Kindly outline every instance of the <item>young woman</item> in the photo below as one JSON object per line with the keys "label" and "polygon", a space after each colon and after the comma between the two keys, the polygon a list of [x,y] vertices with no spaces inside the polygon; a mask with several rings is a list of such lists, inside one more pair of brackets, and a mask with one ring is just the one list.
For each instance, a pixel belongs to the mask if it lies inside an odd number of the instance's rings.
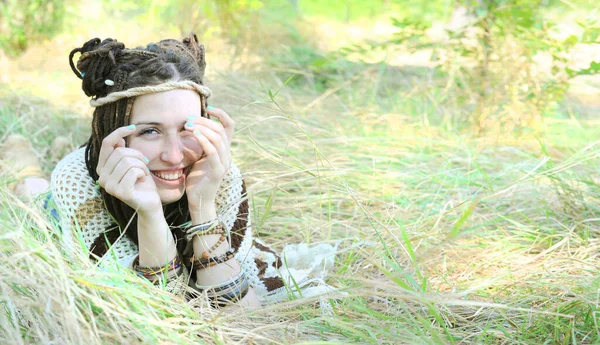
{"label": "young woman", "polygon": [[71,52],[69,57],[72,70],[82,81],[82,88],[94,109],[91,135],[85,146],[65,157],[52,173],[51,192],[60,215],[63,231],[72,245],[74,240],[67,235],[79,230],[94,261],[116,256],[119,262],[155,283],[166,283],[167,289],[175,293],[181,292],[184,285],[206,295],[215,307],[237,302],[245,306],[260,306],[260,300],[284,287],[282,279],[274,272],[281,262],[274,252],[253,238],[248,219],[248,203],[243,179],[237,166],[232,162],[230,148],[235,126],[234,121],[221,109],[206,105],[211,91],[203,85],[205,66],[205,52],[194,34],[182,41],[168,40],[132,49],[113,39],[93,39]]}

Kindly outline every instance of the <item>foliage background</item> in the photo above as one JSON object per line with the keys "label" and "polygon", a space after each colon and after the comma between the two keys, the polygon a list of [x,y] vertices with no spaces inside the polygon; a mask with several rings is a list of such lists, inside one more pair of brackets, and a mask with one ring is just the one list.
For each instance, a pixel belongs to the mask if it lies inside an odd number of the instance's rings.
{"label": "foliage background", "polygon": [[[118,268],[100,271],[84,257],[66,258],[55,227],[35,206],[16,199],[10,191],[14,177],[7,171],[0,173],[0,343],[224,343],[593,344],[600,343],[598,304],[600,242],[598,238],[598,120],[600,81],[599,14],[593,1],[520,0],[340,1],[308,0],[145,1],[8,0],[0,3],[0,140],[19,132],[32,140],[47,175],[64,153],[81,145],[88,135],[91,111],[67,62],[68,52],[93,37],[118,39],[130,47],[195,31],[207,47],[207,84],[214,92],[211,103],[227,110],[239,124],[233,151],[250,187],[257,235],[280,250],[286,243],[339,243],[341,249],[328,282],[348,294],[324,299],[297,299],[257,311],[219,313],[177,300]],[[56,138],[63,136],[68,144],[57,149]]]}

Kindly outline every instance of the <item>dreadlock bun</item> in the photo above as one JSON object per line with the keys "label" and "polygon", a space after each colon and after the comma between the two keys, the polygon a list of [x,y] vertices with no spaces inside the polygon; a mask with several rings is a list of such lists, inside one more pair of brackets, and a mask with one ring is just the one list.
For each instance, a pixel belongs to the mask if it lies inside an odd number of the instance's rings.
{"label": "dreadlock bun", "polygon": [[[101,98],[112,92],[120,91],[139,86],[153,85],[168,81],[190,80],[201,85],[206,66],[204,45],[199,44],[196,34],[192,33],[181,41],[170,39],[166,39],[156,43],[150,43],[144,47],[138,47],[134,49],[127,49],[124,44],[110,38],[101,41],[98,37],[87,41],[82,47],[73,49],[69,56],[71,68],[77,77],[83,80],[82,88],[87,97]],[[81,53],[76,65],[73,61],[75,53]]]}
{"label": "dreadlock bun", "polygon": [[[125,48],[124,44],[113,39],[109,38],[101,41],[97,37],[85,43],[81,48],[77,48],[72,51],[70,55],[71,66],[73,70],[83,81],[82,88],[86,96],[98,98],[103,97],[115,90],[114,83],[106,82],[107,80],[114,81],[119,69],[117,61],[123,54]],[[75,70],[72,58],[76,52],[80,52],[81,54],[77,63],[77,67]]]}

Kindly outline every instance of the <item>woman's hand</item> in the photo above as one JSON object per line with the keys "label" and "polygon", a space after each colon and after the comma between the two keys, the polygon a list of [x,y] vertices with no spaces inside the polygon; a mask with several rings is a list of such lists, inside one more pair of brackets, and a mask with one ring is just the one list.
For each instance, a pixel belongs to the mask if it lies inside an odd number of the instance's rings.
{"label": "woman's hand", "polygon": [[95,171],[99,174],[98,182],[109,194],[119,199],[134,209],[139,212],[153,212],[162,208],[160,197],[157,191],[155,183],[146,165],[147,159],[138,151],[127,147],[124,138],[133,133],[135,129],[134,125],[120,127],[104,138],[99,155],[98,165]]}
{"label": "woman's hand", "polygon": [[[220,185],[231,164],[231,155],[230,148],[234,130],[234,121],[221,109],[209,107],[208,114],[218,118],[219,122],[212,121],[211,119],[201,117],[190,118],[185,127],[187,131],[191,131],[203,150],[204,155],[194,164],[186,180],[186,191],[191,214],[192,218],[204,210],[214,208],[215,199]],[[211,214],[206,217],[212,217]]]}

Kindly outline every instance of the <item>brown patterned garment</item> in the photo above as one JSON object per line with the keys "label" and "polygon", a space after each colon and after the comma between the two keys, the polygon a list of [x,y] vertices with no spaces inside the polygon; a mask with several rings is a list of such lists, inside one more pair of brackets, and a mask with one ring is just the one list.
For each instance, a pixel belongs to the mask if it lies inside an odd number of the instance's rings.
{"label": "brown patterned garment", "polygon": [[[242,182],[242,190],[243,200],[239,207],[238,213],[231,232],[231,245],[234,250],[238,250],[243,239],[244,233],[248,224],[249,214],[249,204],[246,189],[245,182]],[[258,277],[265,285],[269,292],[273,291],[284,286],[282,279],[279,277],[265,278],[264,275],[268,264],[257,258],[254,261],[258,269]],[[275,251],[253,240],[252,244],[256,249],[274,254],[276,258],[274,267],[277,268],[281,267],[281,260]]]}

